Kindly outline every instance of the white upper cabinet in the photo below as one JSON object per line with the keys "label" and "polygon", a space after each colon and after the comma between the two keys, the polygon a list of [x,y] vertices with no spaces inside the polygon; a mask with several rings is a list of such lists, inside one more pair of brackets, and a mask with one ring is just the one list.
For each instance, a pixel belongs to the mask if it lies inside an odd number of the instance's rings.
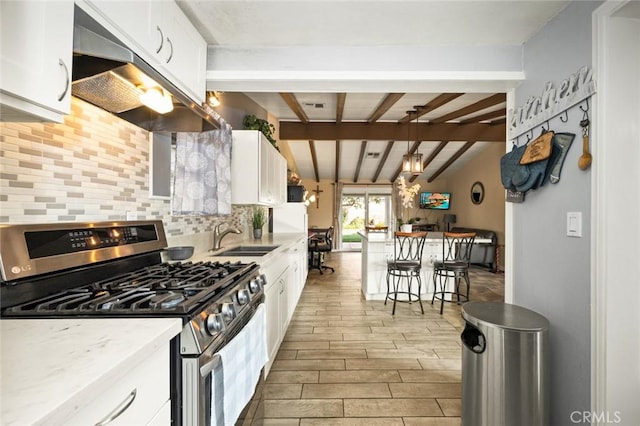
{"label": "white upper cabinet", "polygon": [[204,102],[206,91],[206,68],[207,44],[203,38],[180,9],[176,3],[167,1],[157,3],[162,12],[156,28],[160,28],[164,34],[164,40],[158,46],[156,37],[155,51],[158,52],[157,60],[173,77],[183,83],[185,89],[189,95],[200,103]]}
{"label": "white upper cabinet", "polygon": [[63,116],[70,113],[72,52],[73,48],[73,0],[51,2],[39,1],[0,1],[1,42],[0,57],[0,116],[3,121],[53,121],[62,122]]}
{"label": "white upper cabinet", "polygon": [[79,6],[125,43],[141,57],[200,105],[204,101],[206,92],[206,65],[207,43],[174,1],[137,1],[133,2],[124,0],[76,0]]}
{"label": "white upper cabinet", "polygon": [[261,132],[254,130],[234,130],[233,135],[231,172],[232,182],[232,204],[257,204],[271,206],[281,205],[286,202],[286,161]]}

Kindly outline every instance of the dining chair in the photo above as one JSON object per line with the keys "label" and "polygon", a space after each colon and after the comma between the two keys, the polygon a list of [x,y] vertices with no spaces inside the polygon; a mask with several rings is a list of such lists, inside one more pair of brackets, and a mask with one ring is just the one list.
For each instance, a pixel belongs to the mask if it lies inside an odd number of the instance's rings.
{"label": "dining chair", "polygon": [[335,273],[334,268],[325,264],[325,255],[332,251],[334,227],[330,226],[323,234],[317,233],[312,235],[308,240],[309,244],[308,246],[310,259],[309,266],[309,270],[316,269],[323,275],[324,270],[328,269]]}
{"label": "dining chair", "polygon": [[[443,312],[444,301],[453,302],[455,296],[455,300],[458,304],[469,300],[470,281],[469,276],[469,268],[471,256],[471,252],[476,234],[472,232],[463,233],[443,232],[442,251],[442,260],[437,260],[433,263],[434,271],[433,276],[434,290],[432,298],[432,304],[436,299],[441,301],[440,314],[444,313]],[[463,278],[466,284],[466,294],[460,293],[460,284]],[[452,290],[447,289],[448,281],[451,277],[454,281]],[[451,300],[447,300],[446,295],[451,295]]]}
{"label": "dining chair", "polygon": [[[386,305],[387,300],[393,300],[393,304],[392,315],[395,315],[396,305],[397,301],[406,303],[419,302],[422,314],[424,314],[424,311],[420,294],[422,286],[421,275],[422,256],[427,232],[395,232],[394,237],[394,258],[387,261],[387,273],[386,277],[387,291],[384,304]],[[414,279],[417,281],[417,291],[412,290],[412,286]]]}

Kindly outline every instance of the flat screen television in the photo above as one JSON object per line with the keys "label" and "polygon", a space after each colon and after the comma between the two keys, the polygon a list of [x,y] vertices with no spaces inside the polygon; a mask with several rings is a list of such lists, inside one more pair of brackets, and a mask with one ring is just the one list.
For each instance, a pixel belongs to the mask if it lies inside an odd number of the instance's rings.
{"label": "flat screen television", "polygon": [[419,200],[419,207],[423,209],[448,210],[450,206],[451,193],[447,192],[421,192]]}

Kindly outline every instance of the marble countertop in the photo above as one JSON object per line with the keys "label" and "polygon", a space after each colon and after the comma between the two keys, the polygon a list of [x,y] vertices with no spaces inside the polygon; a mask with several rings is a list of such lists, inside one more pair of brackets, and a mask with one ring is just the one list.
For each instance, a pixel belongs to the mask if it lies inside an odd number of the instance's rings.
{"label": "marble countertop", "polygon": [[[133,367],[144,359],[148,354],[169,343],[170,339],[181,332],[182,326],[180,319],[4,319],[0,320],[0,397],[2,401],[0,412],[0,425],[63,424],[77,409],[96,398],[119,378],[118,371]],[[228,235],[223,241],[223,248],[215,252],[208,252],[208,243],[194,240],[195,254],[187,261],[229,261],[254,262],[264,265],[278,258],[295,243],[308,237],[305,233],[263,234],[263,239],[253,239],[250,234]],[[239,246],[280,246],[263,256],[218,256],[219,252]],[[189,239],[185,238],[180,243],[189,244]]]}
{"label": "marble countertop", "polygon": [[169,342],[182,328],[181,319],[4,319],[0,320],[1,370],[0,397],[2,401],[0,413],[0,423],[6,426],[34,424],[61,425],[80,407],[97,398],[120,378],[119,371],[130,368],[141,362],[146,356]]}
{"label": "marble countertop", "polygon": [[[383,242],[394,243],[395,239],[392,233],[384,233],[374,232],[358,231],[358,234],[370,242]],[[443,237],[441,232],[428,232],[427,234],[426,241],[433,242],[441,242]]]}
{"label": "marble countertop", "polygon": [[[378,243],[392,243],[396,240],[393,236],[388,233],[368,232],[362,231],[358,231],[359,235],[369,242]],[[443,236],[442,232],[429,231],[425,240],[427,242],[442,242]],[[473,241],[476,243],[491,243],[493,240],[486,238],[477,238]]]}
{"label": "marble countertop", "polygon": [[[290,248],[292,244],[299,241],[304,238],[307,238],[307,232],[303,233],[286,233],[274,234],[264,233],[262,239],[254,239],[250,236],[237,235],[234,239],[230,235],[223,240],[223,248],[214,252],[210,252],[207,250],[197,250],[189,261],[197,262],[198,261],[227,261],[255,262],[261,264],[267,263],[280,255]],[[239,246],[280,246],[263,256],[227,256],[218,254],[224,251]]]}

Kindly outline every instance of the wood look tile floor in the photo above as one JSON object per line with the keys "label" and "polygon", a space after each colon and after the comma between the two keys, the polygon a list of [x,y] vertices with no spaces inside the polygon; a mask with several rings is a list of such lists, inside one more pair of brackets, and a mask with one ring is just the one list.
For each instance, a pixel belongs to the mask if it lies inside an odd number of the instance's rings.
{"label": "wood look tile floor", "polygon": [[[360,290],[360,252],[333,252],[327,258],[327,264],[335,267],[335,274],[329,271],[322,275],[316,270],[310,271],[306,285],[270,373],[258,389],[245,419],[239,425],[280,425],[284,426],[357,425],[375,426],[412,425],[448,426],[460,424],[461,400],[461,347],[459,335],[463,324],[460,314],[460,306],[454,303],[445,303],[443,316],[439,314],[439,304],[422,301],[426,312],[422,315],[418,304],[398,303],[395,316],[390,315],[392,306],[381,301],[365,301]],[[504,275],[491,273],[485,269],[473,267],[471,271],[471,300],[504,301]]]}

